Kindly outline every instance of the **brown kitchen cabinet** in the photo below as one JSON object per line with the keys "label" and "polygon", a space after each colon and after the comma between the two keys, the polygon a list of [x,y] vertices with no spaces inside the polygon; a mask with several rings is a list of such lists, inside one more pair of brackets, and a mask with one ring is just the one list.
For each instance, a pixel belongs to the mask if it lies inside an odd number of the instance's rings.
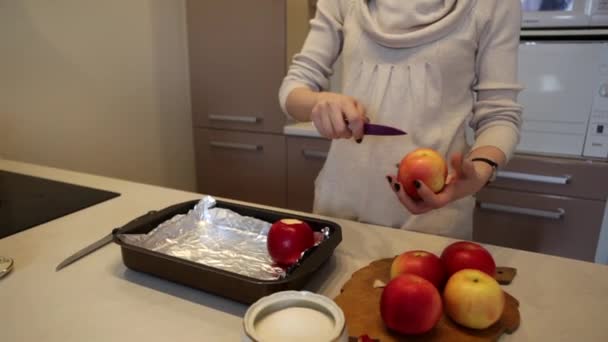
{"label": "brown kitchen cabinet", "polygon": [[297,210],[307,212],[312,212],[314,196],[314,183],[317,176],[323,166],[330,147],[330,141],[326,139],[298,137],[287,137],[287,205],[289,209]]}
{"label": "brown kitchen cabinet", "polygon": [[477,195],[477,206],[474,221],[474,240],[524,250],[589,261],[594,261],[604,210],[605,202],[576,198],[498,189],[487,189]]}
{"label": "brown kitchen cabinet", "polygon": [[196,159],[198,171],[197,178],[198,184],[205,194],[280,207],[286,207],[286,189],[285,136],[277,135],[197,128],[195,132]]}
{"label": "brown kitchen cabinet", "polygon": [[197,158],[197,190],[202,193],[215,194],[233,199],[280,206],[286,206],[286,145],[283,130],[287,120],[279,105],[278,91],[293,55],[300,50],[308,32],[311,13],[309,0],[232,0],[212,1],[186,0],[186,7],[193,124],[196,138],[195,151]]}
{"label": "brown kitchen cabinet", "polygon": [[308,0],[233,0],[211,1],[189,0],[187,4],[187,18],[193,121],[196,127],[227,129],[247,131],[281,133],[286,121],[278,101],[278,90],[293,54],[300,49],[308,30]]}
{"label": "brown kitchen cabinet", "polygon": [[608,192],[608,163],[604,162],[541,156],[516,155],[506,168],[500,172],[495,182],[476,196],[477,202],[474,217],[474,240],[485,243],[594,262],[596,254]]}

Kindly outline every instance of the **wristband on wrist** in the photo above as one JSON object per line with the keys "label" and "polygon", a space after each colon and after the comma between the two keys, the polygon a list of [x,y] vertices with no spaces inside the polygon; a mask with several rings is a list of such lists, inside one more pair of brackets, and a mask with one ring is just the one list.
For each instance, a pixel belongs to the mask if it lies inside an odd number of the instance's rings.
{"label": "wristband on wrist", "polygon": [[478,162],[477,161],[486,163],[492,167],[492,173],[486,184],[486,185],[491,183],[492,182],[496,179],[497,170],[498,168],[498,164],[490,159],[479,157],[475,158],[474,158],[470,161],[474,162]]}

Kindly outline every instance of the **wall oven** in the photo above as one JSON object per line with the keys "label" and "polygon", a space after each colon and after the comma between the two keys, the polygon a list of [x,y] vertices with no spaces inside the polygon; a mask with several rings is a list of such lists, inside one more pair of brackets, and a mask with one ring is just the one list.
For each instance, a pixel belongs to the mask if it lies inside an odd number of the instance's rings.
{"label": "wall oven", "polygon": [[519,80],[525,88],[519,96],[519,101],[524,107],[523,123],[518,151],[523,152],[607,159],[608,155],[608,40],[578,40],[574,37],[555,39],[522,38],[519,53]]}
{"label": "wall oven", "polygon": [[524,13],[522,27],[527,28],[541,27],[545,28],[558,27],[594,27],[603,26],[608,24],[608,0],[521,0]]}

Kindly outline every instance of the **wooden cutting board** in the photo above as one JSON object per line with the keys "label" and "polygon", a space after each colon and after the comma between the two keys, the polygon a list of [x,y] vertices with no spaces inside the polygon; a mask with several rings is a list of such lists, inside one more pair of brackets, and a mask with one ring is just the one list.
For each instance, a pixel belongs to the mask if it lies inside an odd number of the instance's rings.
{"label": "wooden cutting board", "polygon": [[[481,342],[498,340],[502,334],[514,332],[520,324],[519,303],[515,298],[505,292],[506,298],[505,309],[500,320],[490,327],[484,330],[475,330],[462,327],[453,322],[444,314],[436,326],[429,332],[423,335],[413,336],[404,336],[388,331],[381,318],[380,311],[380,299],[383,288],[373,288],[374,280],[380,280],[385,283],[389,282],[390,268],[393,259],[388,258],[375,261],[369,265],[353,273],[351,279],[345,283],[340,294],[334,299],[344,312],[349,335],[357,337],[367,335],[374,340],[383,342],[402,341],[437,341],[448,342],[477,341]],[[501,276],[510,271],[514,277],[514,269],[500,268],[502,272]],[[509,283],[511,279],[501,280],[501,283]]]}

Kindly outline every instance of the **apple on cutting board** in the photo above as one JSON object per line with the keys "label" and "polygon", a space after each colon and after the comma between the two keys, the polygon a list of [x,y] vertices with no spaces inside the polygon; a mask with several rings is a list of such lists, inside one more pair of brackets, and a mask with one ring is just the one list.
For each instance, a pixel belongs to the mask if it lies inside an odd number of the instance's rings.
{"label": "apple on cutting board", "polygon": [[491,277],[495,277],[496,267],[495,262],[491,254],[482,246],[473,242],[467,241],[458,241],[447,246],[443,251],[441,255],[441,259],[448,277],[463,269],[476,269],[486,273]]}
{"label": "apple on cutting board", "polygon": [[422,250],[414,250],[405,252],[397,256],[392,262],[391,267],[390,278],[393,279],[399,275],[404,273],[415,274],[431,282],[438,290],[441,289],[445,281],[445,271],[440,258],[430,252]]}
{"label": "apple on cutting board", "polygon": [[442,302],[441,297],[436,287],[430,282],[419,276],[412,274],[402,274],[391,280],[383,290],[381,297],[380,310],[382,318],[388,328],[402,334],[421,334],[429,331],[435,326],[441,317],[442,313]]}
{"label": "apple on cutting board", "polygon": [[505,304],[505,296],[502,289],[496,280],[482,271],[470,269],[464,269],[457,272],[451,276],[446,285],[443,295],[445,311],[448,316],[456,322],[466,327],[474,329],[483,329],[487,328],[499,320],[503,312]]}

